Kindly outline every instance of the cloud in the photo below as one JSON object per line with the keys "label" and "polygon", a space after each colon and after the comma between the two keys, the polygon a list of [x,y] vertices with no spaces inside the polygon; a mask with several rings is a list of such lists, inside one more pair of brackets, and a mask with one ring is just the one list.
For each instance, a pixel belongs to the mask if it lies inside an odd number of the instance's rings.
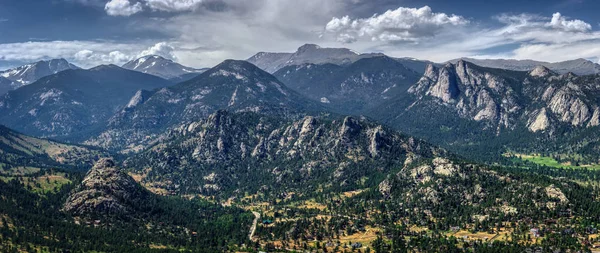
{"label": "cloud", "polygon": [[342,46],[351,42],[355,50],[365,52],[383,52],[392,56],[421,58],[441,62],[461,57],[533,59],[547,61],[562,61],[576,58],[597,59],[600,54],[600,32],[593,30],[591,25],[581,20],[568,18],[557,12],[550,16],[525,13],[515,15],[501,14],[493,18],[500,23],[483,23],[479,21],[474,22],[461,16],[433,12],[427,7],[417,9],[400,7],[366,18],[353,18],[349,15],[336,16],[323,26],[324,38],[336,41]]}
{"label": "cloud", "polygon": [[115,64],[120,65],[124,63],[133,59],[133,57],[119,51],[113,51],[106,53],[99,52],[99,53],[89,50],[81,50],[74,55],[75,60],[78,62],[92,62],[108,64]]}
{"label": "cloud", "polygon": [[43,60],[59,58],[64,58],[82,67],[92,67],[101,64],[112,64],[121,65],[130,60],[138,56],[142,51],[146,50],[156,44],[156,42],[148,41],[139,41],[128,43],[124,43],[113,41],[38,41],[36,42],[28,42],[0,44],[0,64],[9,65],[13,66]]}
{"label": "cloud", "polygon": [[139,1],[134,4],[130,4],[132,3],[128,0],[111,0],[105,4],[105,10],[108,15],[115,16],[130,16],[137,13],[142,11],[143,9],[142,5]]}
{"label": "cloud", "polygon": [[149,55],[156,55],[161,56],[168,59],[176,60],[177,58],[174,53],[175,49],[175,48],[166,42],[160,42],[145,50],[138,54],[137,58]]}
{"label": "cloud", "polygon": [[[461,57],[534,59],[548,61],[558,61],[576,58],[597,59],[600,55],[600,32],[584,21],[564,16],[559,13],[535,14],[524,13],[515,15],[502,14],[490,19],[479,20],[456,13],[438,13],[428,7],[414,8],[399,7],[394,0],[207,0],[113,0],[109,2],[120,2],[133,9],[130,13],[147,12],[129,19],[122,29],[130,29],[137,34],[149,34],[154,39],[145,41],[50,41],[29,43],[0,44],[0,65],[10,61],[28,62],[42,59],[63,57],[85,67],[108,63],[121,64],[125,61],[147,54],[155,54],[172,59],[191,67],[211,67],[229,58],[245,59],[260,51],[281,52],[292,52],[302,44],[313,43],[326,47],[348,47],[359,52],[382,52],[391,56],[420,58],[440,62]],[[104,7],[109,0],[65,0],[92,3],[99,1]]]}
{"label": "cloud", "polygon": [[341,18],[334,17],[325,27],[326,31],[337,35],[337,41],[345,43],[354,42],[360,38],[366,38],[375,41],[418,41],[424,38],[429,38],[435,36],[438,32],[446,27],[453,26],[460,26],[470,23],[467,19],[454,14],[450,15],[443,13],[434,13],[428,5],[420,8],[410,8],[400,7],[395,10],[389,10],[380,15],[374,15],[368,18],[351,19],[348,15]]}
{"label": "cloud", "polygon": [[[143,28],[156,33],[167,34],[169,43],[177,49],[173,53],[179,62],[185,65],[195,67],[208,67],[216,65],[226,59],[245,59],[260,51],[292,51],[306,43],[316,43],[325,46],[334,46],[339,43],[318,37],[323,30],[323,24],[328,22],[333,16],[341,14],[351,4],[349,0],[254,0],[250,1],[230,0],[205,0],[196,11],[182,12],[167,18],[146,23]],[[218,8],[208,9],[211,5],[222,6]]]}
{"label": "cloud", "polygon": [[[193,11],[200,7],[205,2],[215,0],[143,0],[139,1],[135,0],[110,0],[105,6],[105,10],[108,15],[115,16],[130,16],[137,13],[142,12],[145,5],[150,10],[154,11],[171,12],[180,12]],[[97,2],[95,0],[68,0],[71,1],[77,1],[83,4],[92,5]]]}
{"label": "cloud", "polygon": [[574,31],[583,32],[588,31],[592,29],[591,25],[581,20],[565,20],[567,19],[560,14],[562,13],[557,12],[555,13],[554,13],[550,22],[549,25],[553,27],[553,28],[562,29],[568,31]]}
{"label": "cloud", "polygon": [[156,10],[169,12],[192,11],[198,8],[200,4],[204,2],[204,0],[146,0],[146,4],[153,10]]}

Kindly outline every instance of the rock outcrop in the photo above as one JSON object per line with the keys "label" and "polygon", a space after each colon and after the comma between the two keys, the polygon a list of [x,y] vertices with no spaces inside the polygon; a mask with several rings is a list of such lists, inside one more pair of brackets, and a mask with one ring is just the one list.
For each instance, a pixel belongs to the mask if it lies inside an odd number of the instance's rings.
{"label": "rock outcrop", "polygon": [[90,171],[86,175],[80,186],[71,194],[63,206],[63,210],[75,216],[89,217],[106,216],[119,216],[133,214],[140,205],[136,204],[148,200],[151,194],[137,184],[134,179],[119,169],[115,164],[113,160],[105,158],[98,161]]}
{"label": "rock outcrop", "polygon": [[418,100],[422,100],[428,97],[439,99],[445,106],[451,108],[457,112],[458,116],[474,120],[487,122],[492,125],[501,125],[505,127],[513,127],[515,124],[515,113],[521,106],[518,102],[518,95],[508,83],[512,80],[489,73],[477,66],[461,60],[455,64],[448,63],[440,69],[436,68],[433,64],[428,66],[422,78],[414,85],[408,89],[408,92],[416,96]]}
{"label": "rock outcrop", "polygon": [[[393,164],[398,167],[403,167],[407,157],[423,157],[444,156],[446,152],[418,140],[403,135],[359,117],[330,118],[321,116],[307,116],[301,119],[294,120],[270,117],[255,113],[232,113],[225,111],[219,111],[205,120],[183,125],[170,133],[166,139],[146,151],[129,158],[126,162],[136,169],[152,168],[153,173],[160,176],[146,180],[166,181],[176,176],[190,177],[200,173],[204,176],[216,173],[218,180],[175,180],[185,182],[178,188],[167,186],[168,190],[200,193],[208,195],[219,194],[218,190],[202,188],[202,185],[209,184],[217,186],[224,192],[234,189],[246,190],[243,186],[230,184],[246,174],[245,169],[251,169],[253,178],[260,178],[264,184],[285,184],[291,189],[295,187],[308,187],[303,184],[315,180],[335,178],[334,185],[347,185],[357,183],[356,179],[373,172],[385,171]],[[290,164],[294,165],[279,168],[279,164]],[[177,176],[169,171],[178,170]]]}
{"label": "rock outcrop", "polygon": [[540,66],[535,67],[534,69],[529,72],[529,75],[533,77],[546,77],[552,75],[556,75],[556,73],[555,73],[546,67],[540,65]]}

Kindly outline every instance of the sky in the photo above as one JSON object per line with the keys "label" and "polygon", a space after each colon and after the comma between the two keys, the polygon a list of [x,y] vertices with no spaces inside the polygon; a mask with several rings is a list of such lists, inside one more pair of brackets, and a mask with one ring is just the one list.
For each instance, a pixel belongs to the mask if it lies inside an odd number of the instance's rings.
{"label": "sky", "polygon": [[552,62],[583,58],[598,62],[600,55],[600,0],[452,0],[199,0],[0,0],[0,70],[44,59],[64,58],[82,67],[91,67],[101,64],[121,64],[147,54],[156,54],[192,67],[211,67],[227,59],[246,59],[258,52],[292,52],[305,43],[312,43],[327,47],[346,47],[362,53],[381,52],[396,57],[410,57],[438,62],[442,62],[461,57],[531,59]]}

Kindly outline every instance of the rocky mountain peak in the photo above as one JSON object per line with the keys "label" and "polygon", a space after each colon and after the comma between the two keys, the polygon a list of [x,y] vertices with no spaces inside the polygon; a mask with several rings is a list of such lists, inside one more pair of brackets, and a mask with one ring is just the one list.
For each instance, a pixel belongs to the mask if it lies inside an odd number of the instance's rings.
{"label": "rocky mountain peak", "polygon": [[43,77],[58,73],[59,72],[70,69],[80,69],[78,67],[61,58],[62,59],[56,59],[39,61],[3,71],[0,71],[0,76],[14,82],[14,88],[33,83]]}
{"label": "rocky mountain peak", "polygon": [[360,125],[358,120],[353,117],[346,117],[343,122],[340,129],[340,136],[341,136],[349,138],[353,136],[355,134],[360,132],[361,130],[361,125]]}
{"label": "rocky mountain peak", "polygon": [[174,79],[175,81],[180,80],[183,76],[193,74],[199,74],[205,70],[187,67],[175,62],[171,59],[168,59],[158,55],[147,55],[131,61],[126,63],[122,67],[126,69],[132,70],[157,76],[161,77],[165,79]]}
{"label": "rocky mountain peak", "polygon": [[424,77],[426,77],[430,79],[431,80],[437,79],[438,72],[438,68],[433,65],[435,64],[428,64],[426,68],[424,73]]}
{"label": "rocky mountain peak", "polygon": [[143,103],[153,94],[151,91],[143,90],[138,90],[136,93],[130,100],[126,106],[126,108],[130,109],[135,107]]}
{"label": "rocky mountain peak", "polygon": [[456,70],[454,64],[448,63],[439,71],[439,75],[436,83],[428,89],[428,94],[432,96],[440,98],[443,102],[449,102],[457,98],[460,93],[457,81],[456,74]]}
{"label": "rocky mountain peak", "polygon": [[115,216],[130,214],[136,209],[135,202],[142,201],[148,197],[150,194],[139,185],[128,175],[118,168],[113,160],[108,158],[104,158],[99,160],[87,174],[81,184],[68,198],[63,206],[63,210],[72,214],[75,216],[92,217],[108,215],[110,216],[117,215]]}
{"label": "rocky mountain peak", "polygon": [[555,73],[545,66],[539,65],[529,72],[529,75],[533,77],[546,77],[550,75],[554,75]]}

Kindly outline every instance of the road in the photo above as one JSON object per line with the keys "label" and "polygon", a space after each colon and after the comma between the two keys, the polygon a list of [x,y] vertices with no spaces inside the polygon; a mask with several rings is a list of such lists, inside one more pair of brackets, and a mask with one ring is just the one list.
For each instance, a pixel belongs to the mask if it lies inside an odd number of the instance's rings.
{"label": "road", "polygon": [[257,227],[257,224],[261,216],[260,213],[254,211],[252,212],[255,217],[255,220],[254,218],[253,223],[250,229],[249,238],[252,241],[257,241],[253,238]]}

